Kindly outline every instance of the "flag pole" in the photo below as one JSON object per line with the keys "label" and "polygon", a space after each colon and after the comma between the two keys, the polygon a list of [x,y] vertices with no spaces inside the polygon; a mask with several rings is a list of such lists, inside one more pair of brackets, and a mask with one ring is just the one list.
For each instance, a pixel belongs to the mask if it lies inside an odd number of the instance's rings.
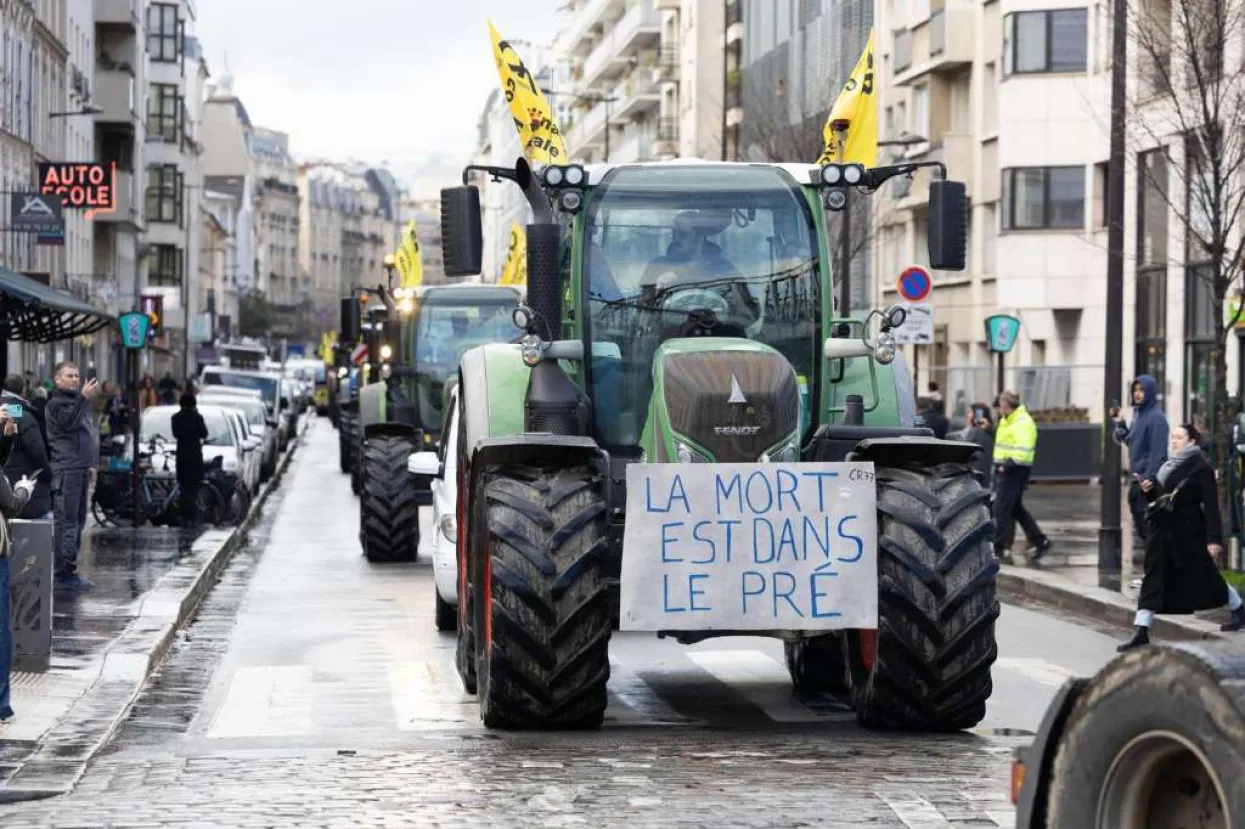
{"label": "flag pole", "polygon": [[[842,223],[838,261],[835,266],[839,273],[839,293],[837,317],[846,318],[851,312],[851,200],[852,193],[851,188],[846,188],[844,192],[845,202],[840,214]],[[843,163],[847,133],[851,122],[845,118],[833,121],[830,127],[836,136],[836,162]]]}

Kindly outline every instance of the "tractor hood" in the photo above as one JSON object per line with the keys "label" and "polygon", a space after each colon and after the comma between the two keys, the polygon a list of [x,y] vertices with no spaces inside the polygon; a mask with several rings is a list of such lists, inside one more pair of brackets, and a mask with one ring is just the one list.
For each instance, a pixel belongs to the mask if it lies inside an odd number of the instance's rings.
{"label": "tractor hood", "polygon": [[652,462],[689,462],[752,463],[760,461],[794,461],[796,457],[800,409],[800,393],[795,371],[783,355],[772,347],[744,339],[699,337],[668,340],[657,349],[653,365],[653,393],[643,441],[646,457]]}

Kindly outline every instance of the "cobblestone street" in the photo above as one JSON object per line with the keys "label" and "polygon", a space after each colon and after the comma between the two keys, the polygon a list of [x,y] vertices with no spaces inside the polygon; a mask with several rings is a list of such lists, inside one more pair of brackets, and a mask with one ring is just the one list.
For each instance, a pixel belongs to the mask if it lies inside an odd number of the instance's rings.
{"label": "cobblestone street", "polygon": [[740,826],[904,827],[917,829],[1012,826],[1007,791],[1011,751],[1036,726],[1051,696],[1067,676],[1091,673],[1114,655],[1114,639],[1088,624],[1006,604],[998,625],[999,656],[987,719],[976,732],[938,737],[866,732],[834,699],[794,696],[777,640],[732,637],[686,647],[644,634],[616,634],[611,646],[610,706],[604,728],[590,733],[514,734],[485,731],[453,668],[454,636],[435,631],[431,563],[389,567],[369,565],[359,553],[357,503],[337,465],[336,435],[327,421],[317,420],[258,524],[109,745],[68,796],[0,806],[1,827],[217,827]]}

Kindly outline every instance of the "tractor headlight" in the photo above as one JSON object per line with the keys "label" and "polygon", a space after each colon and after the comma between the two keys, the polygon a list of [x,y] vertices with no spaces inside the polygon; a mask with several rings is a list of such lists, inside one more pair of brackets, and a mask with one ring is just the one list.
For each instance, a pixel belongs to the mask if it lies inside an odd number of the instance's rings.
{"label": "tractor headlight", "polygon": [[875,347],[875,357],[878,362],[884,364],[890,364],[895,359],[897,352],[897,344],[894,336],[888,333],[883,333],[878,336]]}
{"label": "tractor headlight", "polygon": [[380,350],[380,356],[383,361],[391,360],[393,352],[391,346],[384,344]]}
{"label": "tractor headlight", "polygon": [[457,539],[457,529],[455,516],[450,513],[441,517],[438,528],[442,535],[448,542],[455,543]]}
{"label": "tractor headlight", "polygon": [[798,445],[796,440],[793,439],[767,452],[762,454],[758,461],[762,463],[795,463],[798,459]]}
{"label": "tractor headlight", "polygon": [[399,311],[404,315],[410,315],[414,310],[414,303],[410,297],[404,297],[399,304]]}
{"label": "tractor headlight", "polygon": [[535,367],[541,360],[542,355],[541,340],[537,335],[530,334],[523,337],[520,342],[522,359],[525,364],[530,367]]}
{"label": "tractor headlight", "polygon": [[338,369],[337,375],[339,379],[345,379],[348,375],[348,369],[344,367]]}
{"label": "tractor headlight", "polygon": [[389,379],[392,374],[392,367],[390,363],[387,362],[382,364],[380,371],[382,379]]}
{"label": "tractor headlight", "polygon": [[687,464],[692,463],[712,463],[711,459],[697,448],[676,439],[674,441],[678,462]]}

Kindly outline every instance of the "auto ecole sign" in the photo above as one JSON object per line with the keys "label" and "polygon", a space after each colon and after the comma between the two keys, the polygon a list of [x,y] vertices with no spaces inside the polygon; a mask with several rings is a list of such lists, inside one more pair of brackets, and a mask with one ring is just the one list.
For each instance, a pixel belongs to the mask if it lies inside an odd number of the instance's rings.
{"label": "auto ecole sign", "polygon": [[115,162],[107,164],[92,162],[79,163],[59,162],[42,162],[39,171],[42,194],[60,194],[65,209],[85,209],[85,219],[90,219],[98,214],[114,212],[117,208],[116,197],[116,186],[117,170]]}

